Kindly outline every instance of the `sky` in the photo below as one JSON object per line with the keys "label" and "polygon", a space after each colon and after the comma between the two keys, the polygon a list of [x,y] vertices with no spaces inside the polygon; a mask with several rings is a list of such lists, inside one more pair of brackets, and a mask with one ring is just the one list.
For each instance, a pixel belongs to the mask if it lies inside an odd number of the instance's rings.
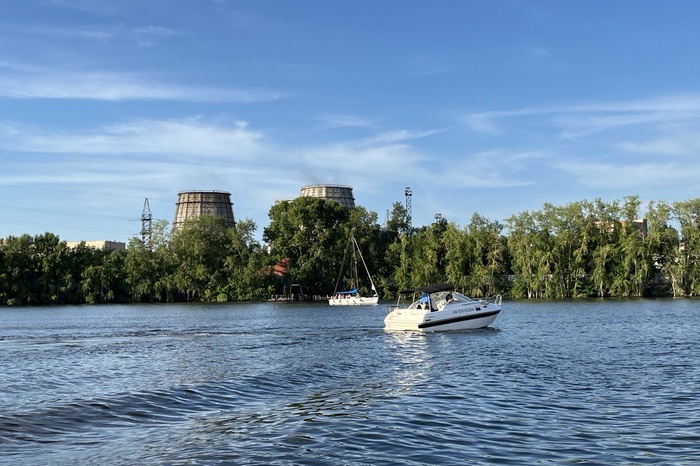
{"label": "sky", "polygon": [[173,222],[179,191],[216,190],[230,192],[236,219],[253,219],[260,239],[274,201],[296,197],[307,184],[351,185],[357,204],[377,213],[380,224],[396,202],[405,203],[405,188],[410,186],[413,226],[429,225],[438,215],[465,228],[475,213],[499,223],[518,213],[585,200],[613,202],[636,194],[645,206],[649,201],[675,202],[697,198],[700,169],[700,2],[689,0],[564,1],[560,0],[264,0],[0,0],[0,237],[54,233],[66,241],[99,240],[128,241],[139,234],[145,198],[154,218]]}

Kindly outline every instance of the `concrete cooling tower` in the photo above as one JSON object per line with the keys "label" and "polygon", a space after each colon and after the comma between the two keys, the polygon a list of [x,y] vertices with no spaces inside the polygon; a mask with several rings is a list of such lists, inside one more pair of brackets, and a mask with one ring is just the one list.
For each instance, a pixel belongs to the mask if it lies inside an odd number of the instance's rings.
{"label": "concrete cooling tower", "polygon": [[302,187],[300,196],[304,196],[320,198],[327,200],[332,200],[337,202],[349,209],[351,209],[355,207],[352,187],[348,186],[330,185],[310,185]]}
{"label": "concrete cooling tower", "polygon": [[227,226],[235,227],[235,222],[232,208],[233,204],[230,199],[231,194],[227,192],[217,191],[186,191],[178,193],[178,201],[176,204],[176,212],[172,227],[174,231],[187,220],[199,217],[203,215],[208,215],[223,218]]}

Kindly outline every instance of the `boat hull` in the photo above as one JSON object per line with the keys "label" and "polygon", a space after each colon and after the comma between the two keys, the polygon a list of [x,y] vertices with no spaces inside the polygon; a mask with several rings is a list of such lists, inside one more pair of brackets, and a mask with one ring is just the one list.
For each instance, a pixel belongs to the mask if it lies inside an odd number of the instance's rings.
{"label": "boat hull", "polygon": [[351,297],[349,298],[329,298],[329,305],[334,306],[339,306],[362,305],[374,305],[378,304],[378,297]]}
{"label": "boat hull", "polygon": [[493,304],[482,307],[478,310],[468,311],[461,309],[448,309],[441,311],[431,312],[426,310],[409,308],[405,309],[395,309],[387,315],[384,322],[386,330],[406,331],[407,330],[425,332],[465,330],[484,328],[491,324],[500,313],[501,307]]}

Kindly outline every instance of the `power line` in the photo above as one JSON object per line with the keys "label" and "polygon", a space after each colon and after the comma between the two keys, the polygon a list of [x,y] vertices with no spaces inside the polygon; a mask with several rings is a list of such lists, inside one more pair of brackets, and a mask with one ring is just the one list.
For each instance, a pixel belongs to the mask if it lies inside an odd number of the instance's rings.
{"label": "power line", "polygon": [[83,214],[70,212],[50,210],[46,209],[40,209],[25,207],[18,207],[12,206],[0,205],[0,209],[5,209],[26,212],[46,213],[51,214],[70,216],[77,217],[99,218],[104,219],[122,220],[131,221],[136,221],[136,219],[132,217],[126,217],[114,216],[95,214]]}
{"label": "power line", "polygon": [[[14,185],[0,184],[0,187],[23,189],[40,191],[57,192],[73,194],[78,194],[92,196],[97,196],[118,198],[131,199],[143,199],[143,196],[135,196],[111,194],[65,190],[30,187]],[[255,211],[269,211],[269,208],[242,207],[243,206],[238,205],[236,210]],[[173,199],[162,199],[149,197],[149,200],[154,201],[172,203]]]}
{"label": "power line", "polygon": [[41,223],[8,221],[4,221],[1,223],[12,225],[32,226],[36,226],[44,228],[58,228],[66,230],[79,231],[86,231],[117,233],[122,233],[126,234],[135,235],[134,231],[117,230],[111,229],[87,228],[82,228],[66,226],[45,224]]}
{"label": "power line", "polygon": [[[12,185],[0,184],[0,187],[14,188],[21,189],[42,191],[57,192],[86,195],[93,196],[113,197],[117,198],[140,199],[144,198],[141,196],[134,196],[124,195],[110,194],[90,192],[85,192],[69,190],[65,190],[46,188],[41,188]],[[170,200],[166,200],[154,198],[149,198],[164,202],[170,202]]]}

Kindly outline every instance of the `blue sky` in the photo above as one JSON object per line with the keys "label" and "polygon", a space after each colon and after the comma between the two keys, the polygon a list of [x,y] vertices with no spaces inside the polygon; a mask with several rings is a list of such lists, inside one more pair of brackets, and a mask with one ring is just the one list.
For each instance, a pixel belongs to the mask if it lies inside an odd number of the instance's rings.
{"label": "blue sky", "polygon": [[404,202],[404,186],[411,186],[414,225],[431,224],[436,214],[465,227],[474,213],[502,222],[513,214],[586,199],[610,202],[638,194],[643,202],[697,199],[700,174],[700,2],[513,0],[370,1],[284,0],[254,1],[212,0],[5,0],[0,5],[0,236],[53,232],[65,240],[127,240],[138,233],[144,198],[149,198],[153,218],[173,221],[178,191],[219,190],[231,192],[236,218],[253,218],[261,235],[274,200],[298,196],[302,186],[321,183],[353,186],[356,203],[378,213],[381,223],[394,202]]}

